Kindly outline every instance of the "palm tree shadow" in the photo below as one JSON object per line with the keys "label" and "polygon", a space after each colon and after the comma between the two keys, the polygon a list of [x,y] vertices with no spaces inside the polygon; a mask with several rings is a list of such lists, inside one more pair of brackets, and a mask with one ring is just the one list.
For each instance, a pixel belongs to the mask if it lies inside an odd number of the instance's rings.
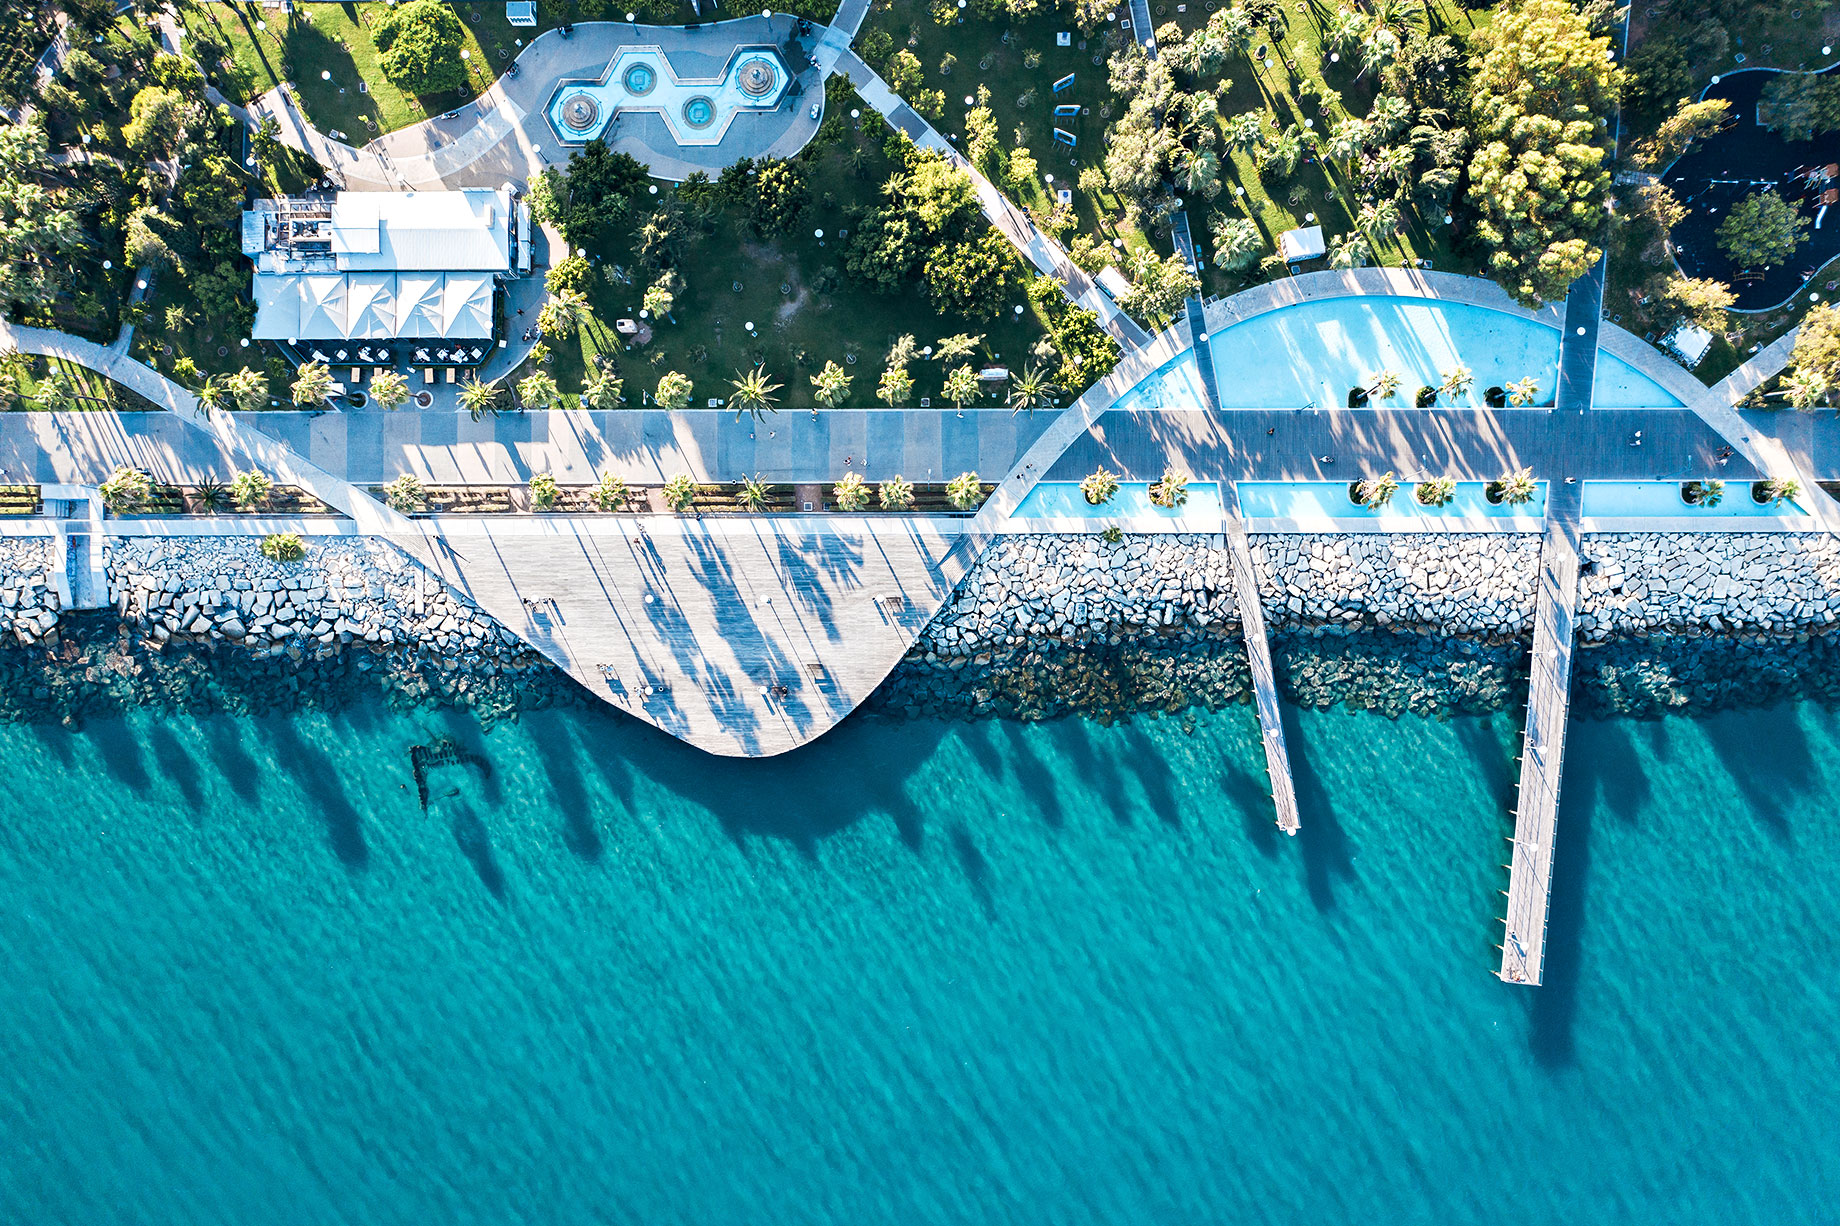
{"label": "palm tree shadow", "polygon": [[1300,828],[1297,838],[1300,845],[1307,887],[1312,901],[1319,911],[1329,911],[1335,907],[1334,885],[1337,881],[1354,879],[1353,858],[1348,837],[1337,816],[1328,790],[1307,754],[1297,752],[1302,740],[1297,729],[1295,708],[1289,702],[1279,702],[1297,802]]}
{"label": "palm tree shadow", "polygon": [[459,849],[473,867],[481,882],[493,898],[503,903],[507,894],[507,884],[504,872],[497,860],[485,822],[473,809],[470,804],[460,802],[455,805],[451,831]]}

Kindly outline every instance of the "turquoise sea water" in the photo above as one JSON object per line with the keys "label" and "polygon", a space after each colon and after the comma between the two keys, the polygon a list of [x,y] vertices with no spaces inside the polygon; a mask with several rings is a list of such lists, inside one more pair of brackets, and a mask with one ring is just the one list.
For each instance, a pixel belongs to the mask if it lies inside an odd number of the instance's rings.
{"label": "turquoise sea water", "polygon": [[[1293,735],[1306,831],[1288,841],[1271,828],[1254,721],[1246,710],[1120,723],[850,723],[806,752],[766,764],[717,763],[612,716],[543,712],[485,734],[464,714],[396,714],[368,701],[336,713],[243,719],[138,715],[85,728],[1,726],[0,938],[8,969],[0,1003],[0,1221],[38,1223],[593,1223],[1832,1222],[1840,1180],[1834,912],[1840,901],[1840,727],[1812,703],[1693,718],[1575,724],[1558,850],[1548,987],[1514,990],[1491,978],[1517,720],[1301,713]],[[477,759],[429,768],[427,810],[417,800],[410,747],[453,735]]]}

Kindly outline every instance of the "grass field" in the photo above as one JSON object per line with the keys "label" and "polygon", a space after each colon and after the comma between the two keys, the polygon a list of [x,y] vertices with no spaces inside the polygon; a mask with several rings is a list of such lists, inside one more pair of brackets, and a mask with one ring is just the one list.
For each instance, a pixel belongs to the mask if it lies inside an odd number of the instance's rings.
{"label": "grass field", "polygon": [[19,360],[16,393],[11,399],[0,398],[0,411],[36,411],[46,408],[39,398],[42,387],[55,371],[70,395],[54,407],[62,411],[143,411],[158,408],[141,396],[82,366],[57,357],[29,356]]}
{"label": "grass field", "polygon": [[308,3],[295,8],[293,18],[252,3],[208,3],[186,11],[185,20],[194,37],[208,36],[228,46],[233,66],[219,86],[228,97],[246,102],[287,79],[295,84],[305,113],[317,128],[355,145],[463,104],[492,84],[519,49],[518,41],[534,35],[536,31],[511,27],[505,20],[502,4],[464,3],[453,6],[467,33],[466,49],[471,82],[467,88],[424,97],[409,95],[388,82],[381,69],[370,31],[390,6],[370,3]]}

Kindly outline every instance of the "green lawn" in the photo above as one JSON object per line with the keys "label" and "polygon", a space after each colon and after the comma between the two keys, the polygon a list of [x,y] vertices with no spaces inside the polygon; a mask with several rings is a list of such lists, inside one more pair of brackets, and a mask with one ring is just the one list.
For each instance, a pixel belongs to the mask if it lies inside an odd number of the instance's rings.
{"label": "green lawn", "polygon": [[[936,22],[920,0],[895,0],[872,11],[856,44],[878,29],[921,59],[925,89],[944,89],[948,105],[935,126],[962,139],[966,99],[980,84],[989,87],[1004,155],[1025,144],[1056,186],[1072,187],[1082,165],[1103,163],[1104,127],[1126,104],[1110,92],[1106,62],[1110,47],[1132,36],[1115,25],[1086,38],[1064,13],[1022,21],[979,19],[969,11],[946,26]],[[1222,121],[1247,110],[1264,109],[1275,127],[1308,120],[1320,135],[1342,117],[1365,114],[1376,93],[1376,82],[1353,63],[1330,64],[1322,42],[1321,23],[1333,14],[1333,6],[1290,6],[1285,30],[1275,43],[1261,33],[1253,49],[1269,44],[1270,69],[1247,54],[1230,59],[1223,75],[1230,85],[1218,104]],[[1323,224],[1328,235],[1351,229],[1359,197],[1319,162],[1302,164],[1288,179],[1265,178],[1251,155],[1239,151],[1223,159],[1221,195],[1213,202],[1190,201],[1191,229],[1203,253],[1210,250],[1209,225],[1217,212],[1253,217],[1274,249],[1277,234],[1300,225]],[[1375,252],[1377,262],[1396,266],[1426,259],[1442,270],[1475,271],[1450,245],[1441,218],[1419,219],[1408,206],[1399,239]],[[1079,231],[1107,243],[1122,241],[1127,252],[1145,246],[1160,254],[1171,249],[1168,236],[1148,237],[1124,222],[1118,201],[1108,193],[1075,193]],[[1160,2],[1150,6],[1157,29],[1171,21],[1188,33],[1206,23],[1209,5]],[[1459,38],[1488,17],[1443,0],[1430,6],[1435,27]],[[1006,188],[1019,203],[1044,211],[1051,205],[1045,180]],[[1341,95],[1328,111],[1300,96],[1304,81],[1325,83]],[[1246,281],[1210,268],[1203,278],[1208,293],[1231,292]],[[1078,137],[1076,150],[1052,142],[1054,125]],[[1055,103],[1079,105],[1083,113],[1063,120],[1051,116]],[[1071,72],[1077,77],[1072,87],[1055,96],[1052,83]],[[1058,47],[1056,33],[1070,32],[1073,46]],[[1041,56],[1038,68],[1025,66],[1031,51]],[[947,54],[956,58],[949,73],[941,73]]]}
{"label": "green lawn", "polygon": [[53,371],[57,372],[71,397],[54,407],[64,411],[135,411],[150,410],[157,407],[139,395],[80,365],[56,357],[28,356],[17,359],[16,393],[11,399],[0,398],[0,411],[33,411],[47,408],[37,399],[41,389]]}
{"label": "green lawn", "polygon": [[[854,378],[846,405],[872,407],[888,348],[901,334],[912,333],[923,347],[954,333],[984,333],[983,356],[1019,369],[1027,365],[1026,351],[1044,332],[1019,284],[1011,304],[1025,307],[1019,320],[1011,310],[989,324],[938,314],[917,295],[877,295],[844,274],[840,231],[849,227],[848,207],[873,202],[891,167],[879,146],[886,129],[870,110],[867,135],[848,127],[842,144],[828,145],[810,162],[814,204],[793,233],[765,240],[753,234],[735,210],[722,210],[713,233],[693,241],[681,271],[687,284],[668,320],[656,321],[650,345],[626,351],[612,325],[617,318],[637,318],[648,279],[633,255],[631,226],[609,236],[590,252],[600,258],[589,296],[597,321],[581,334],[558,343],[550,370],[565,393],[575,393],[594,354],[606,352],[617,358],[630,405],[639,405],[664,372],[677,370],[693,379],[696,408],[728,395],[735,375],[760,363],[781,388],[780,409],[809,409],[815,405],[810,377],[835,360]],[[941,408],[942,369],[921,360],[912,367],[916,402],[924,396]],[[864,165],[852,170],[847,153],[858,146],[869,152]],[[631,284],[615,283],[604,274],[617,266],[630,274]],[[513,335],[534,321],[527,317],[509,321]],[[674,189],[660,183],[660,201]]]}
{"label": "green lawn", "polygon": [[505,20],[502,3],[463,3],[453,6],[466,31],[470,87],[426,97],[410,96],[390,83],[381,70],[370,30],[388,9],[387,3],[307,3],[296,8],[292,18],[252,3],[207,3],[185,12],[185,21],[194,38],[209,37],[229,47],[231,64],[220,72],[219,86],[227,96],[246,102],[285,80],[293,80],[308,118],[323,132],[340,131],[347,142],[358,146],[381,133],[409,126],[468,102],[492,83],[519,50],[518,39],[528,40],[536,31],[511,27]]}

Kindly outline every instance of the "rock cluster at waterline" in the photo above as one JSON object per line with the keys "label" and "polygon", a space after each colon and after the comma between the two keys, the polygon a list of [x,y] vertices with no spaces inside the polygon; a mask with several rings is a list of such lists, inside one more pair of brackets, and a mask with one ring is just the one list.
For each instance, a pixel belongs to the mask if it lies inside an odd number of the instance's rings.
{"label": "rock cluster at waterline", "polygon": [[1592,535],[1583,541],[1582,554],[1590,565],[1581,578],[1579,632],[1588,641],[1621,634],[1702,629],[1717,633],[1739,630],[1778,632],[1832,624],[1840,614],[1840,541],[1826,534],[1638,534]]}
{"label": "rock cluster at waterline", "polygon": [[59,598],[49,585],[52,549],[50,540],[12,539],[0,546],[0,627],[10,631],[22,642],[33,643],[53,632],[59,618]]}
{"label": "rock cluster at waterline", "polygon": [[1345,623],[1485,636],[1519,634],[1530,630],[1534,613],[1539,537],[1528,534],[1390,534],[1255,536],[1250,542],[1269,624],[1277,626],[1326,626]]}

